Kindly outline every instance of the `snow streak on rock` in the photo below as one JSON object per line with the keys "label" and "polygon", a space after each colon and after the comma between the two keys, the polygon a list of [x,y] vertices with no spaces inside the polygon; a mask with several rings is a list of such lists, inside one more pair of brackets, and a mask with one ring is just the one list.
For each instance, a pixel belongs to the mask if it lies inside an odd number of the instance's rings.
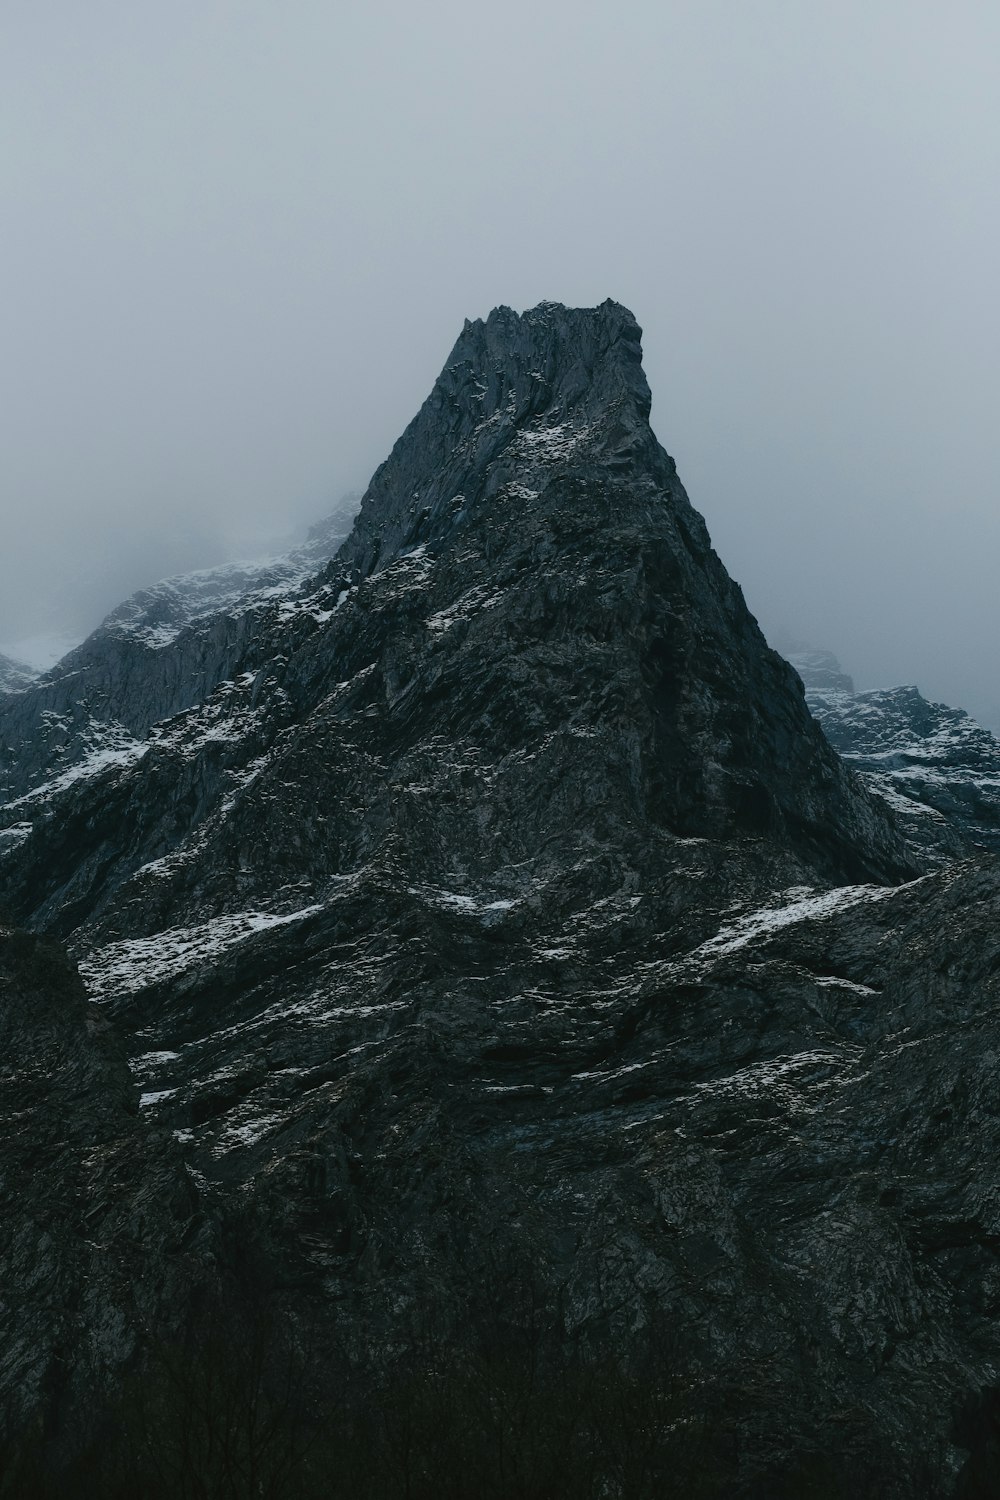
{"label": "snow streak on rock", "polygon": [[271,928],[303,921],[320,910],[320,906],[315,905],[284,913],[250,911],[221,916],[194,927],[167,930],[151,937],[126,940],[93,950],[78,966],[91,994],[95,999],[132,994],[148,986],[164,982],[200,965],[213,963],[230,949]]}

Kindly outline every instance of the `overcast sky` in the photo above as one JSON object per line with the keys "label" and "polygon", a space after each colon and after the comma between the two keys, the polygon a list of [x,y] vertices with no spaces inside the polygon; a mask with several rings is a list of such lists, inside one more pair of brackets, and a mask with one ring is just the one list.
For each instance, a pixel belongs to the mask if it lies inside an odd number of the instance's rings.
{"label": "overcast sky", "polygon": [[835,649],[864,686],[906,681],[1000,722],[1000,507],[997,502],[1000,6],[968,0],[606,0],[455,0],[3,0],[0,4],[0,145],[3,189],[0,642],[63,626],[82,632],[121,596],[165,573],[256,550],[322,514],[345,489],[362,486],[427,392],[464,320],[500,304],[627,302],[642,323],[655,426],[761,623]]}

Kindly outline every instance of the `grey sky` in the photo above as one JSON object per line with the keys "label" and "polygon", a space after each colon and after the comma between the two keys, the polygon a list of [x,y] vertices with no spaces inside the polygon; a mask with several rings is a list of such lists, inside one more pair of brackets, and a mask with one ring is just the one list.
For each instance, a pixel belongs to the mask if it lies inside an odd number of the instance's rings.
{"label": "grey sky", "polygon": [[362,485],[425,395],[464,319],[504,302],[523,309],[546,297],[586,305],[614,295],[642,322],[655,425],[761,622],[833,647],[864,683],[907,681],[1000,721],[997,471],[1000,11],[991,4],[880,0],[666,0],[388,3],[384,0],[4,0],[0,8],[0,144],[4,209],[0,256],[3,274],[0,640],[13,640],[65,619],[89,626],[123,594],[163,573],[248,551],[322,513],[342,490]]}

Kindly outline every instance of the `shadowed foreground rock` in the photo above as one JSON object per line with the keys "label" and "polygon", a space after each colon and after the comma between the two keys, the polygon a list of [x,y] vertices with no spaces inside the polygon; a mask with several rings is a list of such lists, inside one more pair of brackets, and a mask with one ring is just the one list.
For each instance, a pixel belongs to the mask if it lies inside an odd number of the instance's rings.
{"label": "shadowed foreground rock", "polygon": [[192,1248],[199,1235],[197,1196],[170,1136],[140,1119],[130,1073],[104,1015],[87,1000],[81,980],[58,945],[29,934],[0,931],[0,1070],[3,1121],[0,1139],[0,1274],[2,1325],[0,1372],[5,1433],[14,1438],[7,1460],[38,1447],[54,1469],[88,1445],[105,1393],[137,1351],[150,1325],[182,1324],[197,1270]]}

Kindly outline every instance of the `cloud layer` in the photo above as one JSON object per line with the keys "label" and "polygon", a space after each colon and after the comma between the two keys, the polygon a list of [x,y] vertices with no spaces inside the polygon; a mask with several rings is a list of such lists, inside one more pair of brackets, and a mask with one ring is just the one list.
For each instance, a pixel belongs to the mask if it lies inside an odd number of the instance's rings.
{"label": "cloud layer", "polygon": [[0,119],[5,220],[0,256],[7,296],[0,356],[5,432],[1,468],[0,641],[59,625],[85,630],[123,594],[165,573],[257,549],[323,513],[343,490],[362,484],[424,397],[464,318],[549,298],[586,305],[612,296],[631,305],[643,326],[655,425],[761,622],[836,649],[862,685],[907,681],[1000,721],[995,666],[1000,509],[996,503],[998,85],[1000,16],[988,6],[889,0],[818,7],[776,1],[599,4],[325,4],[325,0],[159,5],[7,3],[0,18]]}

